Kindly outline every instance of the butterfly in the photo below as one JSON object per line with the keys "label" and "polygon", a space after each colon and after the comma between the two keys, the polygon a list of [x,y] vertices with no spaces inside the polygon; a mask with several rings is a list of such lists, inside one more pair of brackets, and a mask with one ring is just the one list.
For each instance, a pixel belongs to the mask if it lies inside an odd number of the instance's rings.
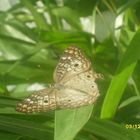
{"label": "butterfly", "polygon": [[46,88],[42,90],[37,91],[26,98],[22,101],[17,104],[16,110],[19,112],[27,113],[38,112],[45,112],[50,110],[61,109],[70,109],[92,104],[96,101],[100,94],[99,93],[98,87],[95,81],[98,77],[98,76],[92,68],[90,60],[84,55],[80,49],[74,46],[70,46],[65,50],[63,55],[61,57],[54,71],[53,77],[54,79],[54,84],[50,85]]}

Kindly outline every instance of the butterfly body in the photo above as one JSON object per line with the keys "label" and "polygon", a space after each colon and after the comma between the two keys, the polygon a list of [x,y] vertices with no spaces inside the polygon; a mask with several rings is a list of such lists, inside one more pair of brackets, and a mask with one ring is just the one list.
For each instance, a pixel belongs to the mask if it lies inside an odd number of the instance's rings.
{"label": "butterfly body", "polygon": [[26,113],[37,112],[45,112],[49,110],[60,109],[78,108],[79,107],[92,104],[96,101],[99,95],[99,92],[98,87],[95,81],[97,77],[97,74],[93,71],[91,67],[91,63],[83,54],[80,49],[77,48],[72,46],[72,47],[67,48],[61,58],[54,72],[54,79],[55,83],[45,89],[36,92],[31,95],[23,100],[22,102],[18,104],[16,110],[20,112]]}

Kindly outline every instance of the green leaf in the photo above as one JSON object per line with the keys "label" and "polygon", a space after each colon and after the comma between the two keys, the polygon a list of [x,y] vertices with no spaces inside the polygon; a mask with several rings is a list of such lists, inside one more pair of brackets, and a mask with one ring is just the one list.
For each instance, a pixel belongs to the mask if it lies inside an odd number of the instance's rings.
{"label": "green leaf", "polygon": [[137,131],[133,129],[126,129],[126,124],[124,124],[120,125],[112,121],[107,120],[103,120],[96,118],[95,118],[91,120],[84,126],[86,127],[84,127],[86,131],[90,133],[90,135],[100,136],[100,137],[105,139],[108,140],[139,140],[140,136],[139,131]]}
{"label": "green leaf", "polygon": [[18,140],[21,136],[16,134],[4,132],[5,131],[0,131],[0,138],[3,140]]}
{"label": "green leaf", "polygon": [[15,111],[16,104],[17,104],[19,100],[12,98],[8,97],[0,96],[0,114],[17,114],[16,109]]}
{"label": "green leaf", "polygon": [[121,4],[121,5],[118,11],[119,14],[125,11],[125,10],[129,10],[127,9],[135,5],[140,1],[138,0],[131,0],[127,1],[121,1],[125,3]]}
{"label": "green leaf", "polygon": [[70,0],[65,0],[64,3],[65,6],[70,7],[70,8],[75,10],[78,14],[79,15],[82,17],[84,17],[88,16],[92,14],[93,10],[97,3],[101,2],[97,0],[90,0],[86,1],[84,0],[80,0],[76,1],[74,0],[68,1]]}
{"label": "green leaf", "polygon": [[95,26],[96,24],[95,31],[95,35],[97,40],[101,42],[102,42],[110,35],[114,32],[114,27],[116,16],[113,12],[107,11],[101,13],[100,14],[100,11],[98,15],[96,15]]}
{"label": "green leaf", "polygon": [[33,123],[33,122],[20,119],[14,118],[9,117],[0,115],[0,130],[2,130],[25,136],[31,137],[37,139],[43,140],[47,138],[48,139],[52,139],[52,129],[48,127],[35,123]]}
{"label": "green leaf", "polygon": [[123,92],[127,84],[129,78],[133,72],[135,68],[137,61],[138,60],[140,56],[139,57],[140,51],[139,43],[140,37],[140,31],[139,29],[133,38],[124,55],[123,58],[120,63],[119,67],[118,67],[116,75],[114,76],[108,89],[107,94],[105,97],[102,108],[101,113],[101,118],[112,118],[114,115],[117,109],[117,107],[123,94]]}
{"label": "green leaf", "polygon": [[67,7],[63,7],[59,8],[56,8],[52,10],[52,13],[57,16],[61,18],[64,18],[69,24],[70,22],[70,26],[71,25],[77,29],[81,30],[82,29],[81,26],[80,20],[78,15],[77,14],[74,10]]}
{"label": "green leaf", "polygon": [[56,111],[55,114],[55,131],[54,140],[73,140],[73,139],[75,136],[84,125],[89,119],[92,112],[92,108],[94,107],[90,106],[85,106],[87,107],[83,107],[78,109],[66,110]]}
{"label": "green leaf", "polygon": [[47,28],[48,25],[46,21],[45,20],[44,16],[43,16],[37,12],[37,9],[35,8],[34,7],[31,3],[30,1],[26,0],[22,0],[21,2],[29,9],[34,18],[36,25],[41,29],[47,29],[48,27]]}

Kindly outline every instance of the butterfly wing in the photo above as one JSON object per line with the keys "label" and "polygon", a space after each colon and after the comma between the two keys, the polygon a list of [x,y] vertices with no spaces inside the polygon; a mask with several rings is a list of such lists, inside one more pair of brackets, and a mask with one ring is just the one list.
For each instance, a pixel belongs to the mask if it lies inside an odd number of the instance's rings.
{"label": "butterfly wing", "polygon": [[94,95],[88,94],[82,90],[76,88],[72,88],[69,86],[63,86],[59,91],[57,94],[56,98],[57,100],[57,108],[62,109],[68,109],[77,108],[88,105],[93,104],[96,100],[98,96],[97,97],[94,93]]}
{"label": "butterfly wing", "polygon": [[55,83],[53,87],[49,87],[43,90],[38,91],[35,93],[26,98],[20,103],[17,106],[16,110],[20,112],[28,113],[35,112],[44,112],[50,110],[56,109],[57,108],[61,109],[74,108],[92,104],[94,103],[99,95],[99,91],[96,83],[95,82],[96,77],[97,79],[96,73],[94,73],[91,69],[91,64],[89,60],[82,54],[81,50],[73,46],[66,49],[57,66],[54,73],[54,79]]}
{"label": "butterfly wing", "polygon": [[88,94],[84,91],[79,89],[68,86],[66,86],[59,84],[55,84],[53,88],[48,88],[38,91],[35,93],[26,98],[21,102],[17,104],[16,110],[19,112],[25,113],[40,112],[46,112],[50,110],[59,109],[65,109],[76,108],[92,104],[96,101],[98,93],[93,95],[94,94]]}
{"label": "butterfly wing", "polygon": [[28,97],[23,100],[24,101],[19,102],[16,108],[17,111],[20,112],[25,113],[40,112],[44,112],[48,110],[52,110],[56,108],[56,102],[55,93],[56,91],[49,87],[48,88],[38,91],[32,94]]}
{"label": "butterfly wing", "polygon": [[96,84],[94,75],[92,71],[93,70],[88,70],[90,71],[87,71],[83,73],[81,73],[77,75],[71,79],[70,79],[63,84],[66,86],[70,86],[74,88],[79,89],[87,93],[87,94],[91,94],[93,95],[95,91],[99,92],[98,89],[97,84]]}
{"label": "butterfly wing", "polygon": [[60,59],[60,60],[54,72],[54,81],[57,83],[61,81],[67,81],[68,79],[73,77],[79,73],[83,72],[87,70],[91,67],[91,63],[90,62],[84,55],[79,48],[77,48],[73,46],[69,47],[64,51],[64,53]]}

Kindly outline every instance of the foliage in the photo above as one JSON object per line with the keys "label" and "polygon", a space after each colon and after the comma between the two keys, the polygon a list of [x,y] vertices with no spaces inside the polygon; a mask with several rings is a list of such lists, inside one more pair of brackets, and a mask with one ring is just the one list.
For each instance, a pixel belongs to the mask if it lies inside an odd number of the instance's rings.
{"label": "foliage", "polygon": [[[0,138],[6,140],[72,140],[119,140],[138,140],[140,137],[140,119],[139,115],[140,109],[139,102],[140,104],[140,64],[139,60],[140,49],[139,45],[140,35],[139,23],[140,19],[139,14],[140,0],[121,1],[89,0],[88,1],[82,0],[77,1],[73,0],[44,0],[40,1],[30,0],[6,0],[0,2]],[[81,48],[92,62],[94,70],[104,75],[104,80],[97,80],[101,95],[99,99],[95,105],[84,107],[77,109],[53,111],[31,115],[25,114],[21,114],[15,111],[15,107],[18,101],[25,97],[33,91],[45,87],[49,83],[53,82],[53,71],[64,49],[71,45],[75,45]]]}

